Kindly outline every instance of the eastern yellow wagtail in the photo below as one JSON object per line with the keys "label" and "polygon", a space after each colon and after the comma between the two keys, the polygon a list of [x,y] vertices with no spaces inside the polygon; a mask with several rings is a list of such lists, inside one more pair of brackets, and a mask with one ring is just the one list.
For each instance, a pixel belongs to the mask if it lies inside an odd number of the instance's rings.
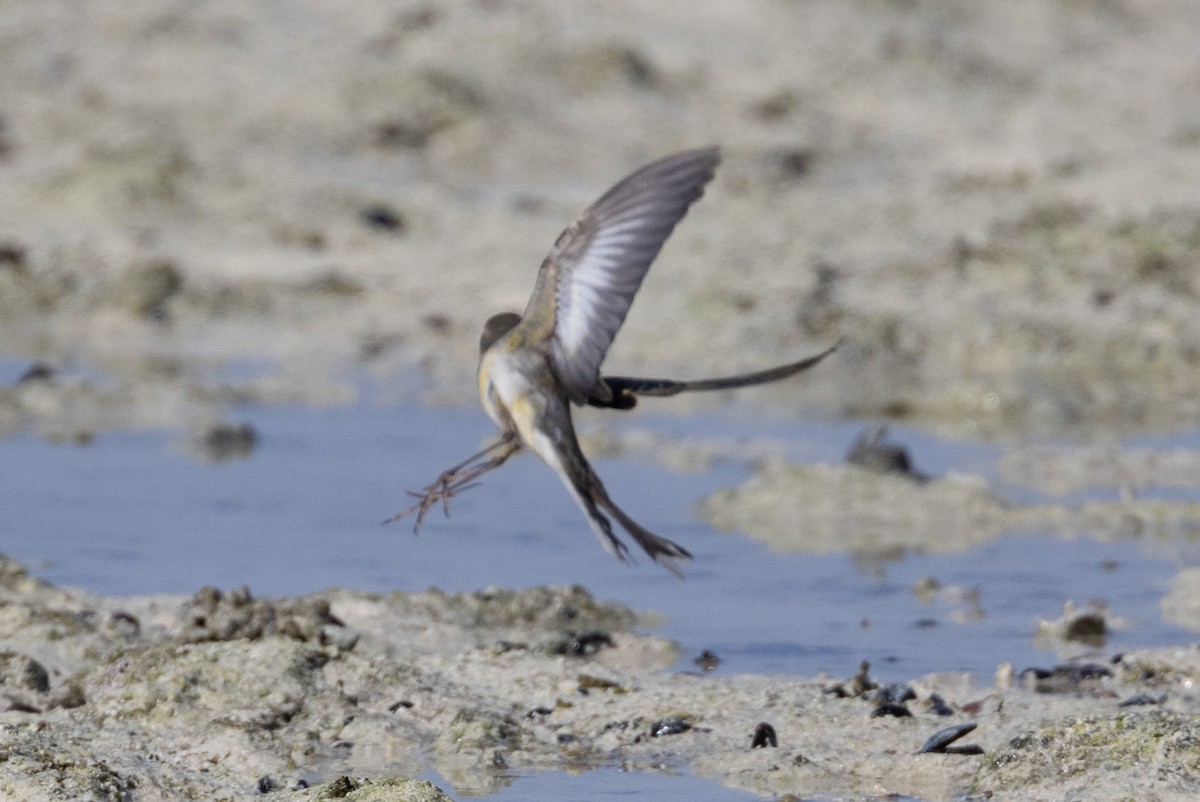
{"label": "eastern yellow wagtail", "polygon": [[481,337],[478,382],[483,407],[502,432],[499,440],[443,474],[420,492],[410,493],[420,501],[388,521],[416,512],[416,532],[429,508],[441,500],[448,515],[450,498],[521,449],[530,448],[560,477],[605,547],[622,561],[629,558],[628,548],[615,534],[606,513],[614,517],[652,559],[681,576],[678,563],[691,557],[686,549],[643,528],[616,506],[579,448],[572,422],[570,404],[626,409],[634,407],[638,395],[665,396],[685,391],[723,389],[775,381],[809,368],[833,351],[836,346],[801,361],[758,372],[729,377],[692,381],[600,376],[600,366],[655,256],[692,203],[701,197],[721,157],[715,147],[679,153],[645,165],[612,187],[559,236],[539,271],[531,299],[523,314],[501,313],[488,319]]}

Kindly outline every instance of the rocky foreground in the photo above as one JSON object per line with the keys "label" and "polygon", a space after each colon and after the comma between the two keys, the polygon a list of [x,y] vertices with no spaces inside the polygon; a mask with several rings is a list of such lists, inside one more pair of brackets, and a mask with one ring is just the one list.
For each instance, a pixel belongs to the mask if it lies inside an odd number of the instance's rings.
{"label": "rocky foreground", "polygon": [[1007,800],[1059,799],[1076,791],[1092,798],[1193,799],[1200,790],[1200,650],[1194,647],[1125,654],[1109,662],[997,677],[997,687],[980,686],[964,675],[935,675],[878,688],[866,670],[848,679],[716,675],[666,670],[676,659],[670,643],[636,631],[636,615],[619,605],[598,604],[581,587],[383,595],[336,591],[294,599],[257,600],[247,591],[200,590],[194,597],[102,598],[45,584],[6,560],[0,586],[0,700],[0,796],[38,800],[445,799],[440,790],[410,779],[429,766],[465,788],[502,787],[514,773],[613,766],[644,770],[678,769],[768,796],[863,798],[898,793],[933,800],[995,792]]}

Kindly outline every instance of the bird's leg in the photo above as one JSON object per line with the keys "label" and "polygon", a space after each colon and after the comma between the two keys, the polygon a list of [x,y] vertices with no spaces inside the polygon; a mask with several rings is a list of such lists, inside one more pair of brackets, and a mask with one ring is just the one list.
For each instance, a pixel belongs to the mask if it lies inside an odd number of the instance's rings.
{"label": "bird's leg", "polygon": [[521,448],[515,432],[506,432],[501,438],[467,459],[440,474],[438,478],[420,491],[408,491],[409,495],[419,499],[417,503],[385,520],[385,524],[398,520],[416,512],[414,534],[418,531],[428,510],[440,500],[448,517],[450,498],[473,484],[475,479],[487,472],[500,466]]}

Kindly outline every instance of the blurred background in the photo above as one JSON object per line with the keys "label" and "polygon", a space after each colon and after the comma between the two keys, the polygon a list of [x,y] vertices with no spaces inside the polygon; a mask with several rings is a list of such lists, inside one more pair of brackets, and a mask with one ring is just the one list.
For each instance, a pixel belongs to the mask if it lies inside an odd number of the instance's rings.
{"label": "blurred background", "polygon": [[0,18],[0,348],[8,354],[85,372],[64,409],[5,389],[0,430],[34,426],[72,437],[94,427],[186,424],[229,395],[267,400],[348,401],[347,370],[386,377],[400,395],[471,405],[477,329],[492,309],[522,308],[541,257],[564,225],[602,190],[641,163],[675,150],[717,142],[726,153],[719,176],[664,252],[609,360],[614,369],[690,370],[698,357],[729,370],[788,358],[809,345],[847,338],[836,360],[770,399],[778,406],[843,415],[877,415],[990,434],[1089,432],[1194,425],[1200,401],[1200,221],[1200,56],[1194,36],[1200,9],[1185,0],[966,4],[910,0],[614,3],[520,1],[254,4],[219,2],[50,2],[8,5]]}

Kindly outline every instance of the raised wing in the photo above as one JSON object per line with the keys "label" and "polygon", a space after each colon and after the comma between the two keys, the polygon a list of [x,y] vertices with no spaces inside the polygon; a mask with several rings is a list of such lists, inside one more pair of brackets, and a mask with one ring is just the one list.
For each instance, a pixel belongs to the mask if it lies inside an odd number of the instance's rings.
{"label": "raised wing", "polygon": [[570,400],[583,405],[591,395],[608,393],[598,376],[601,363],[623,321],[649,267],[673,229],[694,201],[700,198],[720,159],[716,147],[679,153],[644,166],[619,182],[584,212],[558,239],[540,269],[534,292],[521,320],[534,339],[549,337],[555,369]]}

